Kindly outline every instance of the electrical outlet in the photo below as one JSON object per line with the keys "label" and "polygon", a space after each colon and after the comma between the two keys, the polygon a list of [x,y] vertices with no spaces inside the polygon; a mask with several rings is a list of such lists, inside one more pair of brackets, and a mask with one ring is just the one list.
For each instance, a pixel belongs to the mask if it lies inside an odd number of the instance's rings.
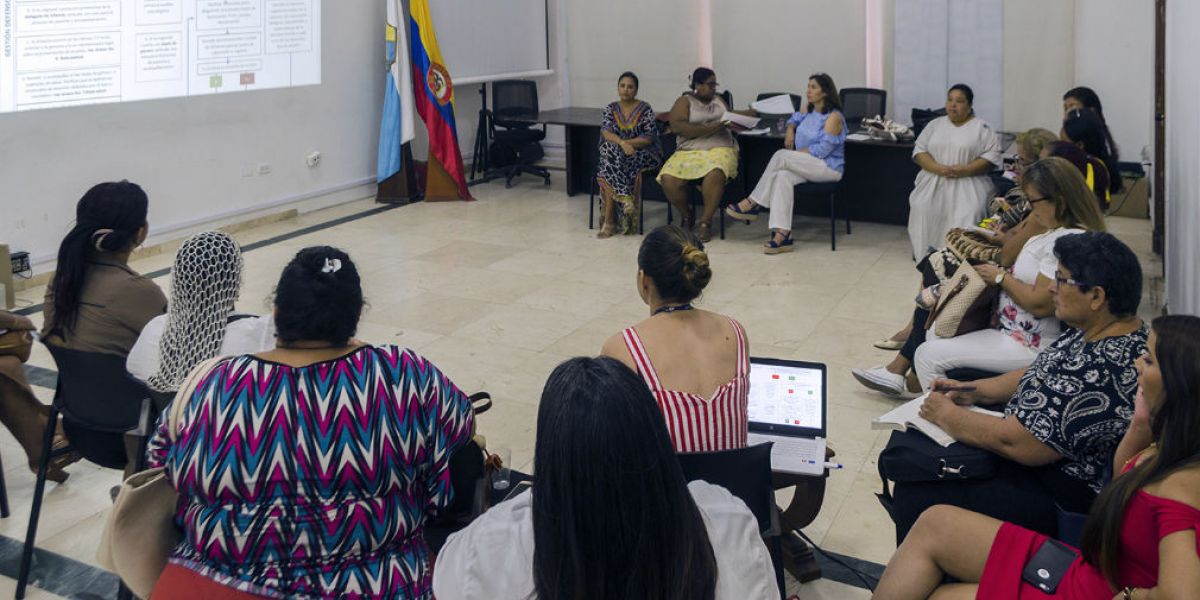
{"label": "electrical outlet", "polygon": [[25,222],[23,218],[22,218],[15,220],[15,228],[18,230],[24,230],[25,228]]}
{"label": "electrical outlet", "polygon": [[253,165],[244,165],[241,169],[241,177],[251,177],[255,175],[255,170]]}
{"label": "electrical outlet", "polygon": [[306,159],[306,163],[309,168],[314,168],[318,166],[320,162],[321,158],[321,153],[318,151],[314,151],[307,155]]}
{"label": "electrical outlet", "polygon": [[270,175],[272,168],[269,163],[260,163],[257,167],[257,174],[261,176],[262,175]]}

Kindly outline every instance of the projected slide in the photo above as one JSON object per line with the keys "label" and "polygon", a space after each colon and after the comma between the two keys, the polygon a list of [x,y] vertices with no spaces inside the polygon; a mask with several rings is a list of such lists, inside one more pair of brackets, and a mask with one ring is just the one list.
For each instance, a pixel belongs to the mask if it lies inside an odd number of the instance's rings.
{"label": "projected slide", "polygon": [[320,83],[320,24],[321,0],[0,0],[0,112],[296,86]]}

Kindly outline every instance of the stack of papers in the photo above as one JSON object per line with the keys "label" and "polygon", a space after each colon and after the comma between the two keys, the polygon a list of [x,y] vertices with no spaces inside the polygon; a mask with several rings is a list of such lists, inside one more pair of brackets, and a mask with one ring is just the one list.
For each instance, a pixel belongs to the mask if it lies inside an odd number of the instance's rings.
{"label": "stack of papers", "polygon": [[795,111],[790,96],[786,94],[782,94],[760,100],[752,103],[751,107],[759,113],[765,114],[792,115]]}
{"label": "stack of papers", "polygon": [[752,129],[757,126],[760,120],[759,118],[751,117],[732,112],[726,112],[722,118],[722,122],[729,123],[748,129]]}

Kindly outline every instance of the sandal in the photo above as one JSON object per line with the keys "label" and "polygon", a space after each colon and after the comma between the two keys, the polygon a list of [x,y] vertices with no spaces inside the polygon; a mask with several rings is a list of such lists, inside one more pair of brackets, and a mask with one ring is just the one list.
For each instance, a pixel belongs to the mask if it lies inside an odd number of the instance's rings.
{"label": "sandal", "polygon": [[[67,466],[81,460],[82,456],[74,450],[58,456],[53,456],[49,462],[46,477],[47,480],[57,483],[63,483],[69,478],[70,474],[62,470]],[[70,447],[70,442],[61,434],[56,434],[52,446],[51,453]],[[29,463],[30,468],[36,475],[39,465],[37,460]]]}
{"label": "sandal", "polygon": [[600,230],[596,233],[596,237],[600,239],[608,238],[614,235],[615,231],[615,226],[610,222],[604,222],[601,226]]}
{"label": "sandal", "polygon": [[741,202],[726,206],[725,211],[726,215],[734,219],[746,221],[748,223],[756,220],[761,207],[755,203],[751,201],[751,208],[743,210],[740,206]]}
{"label": "sandal", "polygon": [[765,246],[764,253],[770,255],[778,254],[793,251],[793,241],[791,237],[791,232],[789,231],[784,236],[782,241],[777,242],[775,238],[778,232],[773,234],[771,239]]}
{"label": "sandal", "polygon": [[696,224],[696,233],[700,242],[705,243],[710,242],[712,238],[711,227],[710,223],[701,222]]}

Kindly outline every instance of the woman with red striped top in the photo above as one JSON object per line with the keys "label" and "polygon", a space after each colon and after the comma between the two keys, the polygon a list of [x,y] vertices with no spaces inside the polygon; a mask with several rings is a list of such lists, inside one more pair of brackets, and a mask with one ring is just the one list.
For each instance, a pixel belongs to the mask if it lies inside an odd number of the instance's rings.
{"label": "woman with red striped top", "polygon": [[747,411],[749,360],[748,339],[741,325],[730,317],[695,308],[692,304],[711,279],[710,265],[702,244],[695,235],[677,226],[667,225],[655,229],[645,237],[639,251],[637,282],[639,293],[650,310],[650,317],[612,337],[605,344],[601,354],[618,359],[640,374],[651,390],[664,416],[675,450],[682,453],[724,450],[745,447],[747,443]]}

